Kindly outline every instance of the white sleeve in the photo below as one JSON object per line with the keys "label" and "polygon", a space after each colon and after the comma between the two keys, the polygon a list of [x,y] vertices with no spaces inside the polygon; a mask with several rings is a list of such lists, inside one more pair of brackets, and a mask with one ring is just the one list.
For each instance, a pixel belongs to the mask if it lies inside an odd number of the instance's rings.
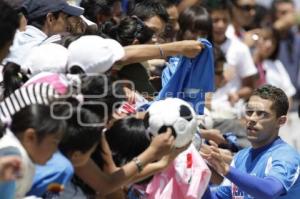
{"label": "white sleeve", "polygon": [[257,73],[257,70],[251,55],[249,48],[244,44],[240,42],[240,46],[238,52],[239,53],[238,60],[237,71],[240,77],[244,78],[247,77],[254,75]]}

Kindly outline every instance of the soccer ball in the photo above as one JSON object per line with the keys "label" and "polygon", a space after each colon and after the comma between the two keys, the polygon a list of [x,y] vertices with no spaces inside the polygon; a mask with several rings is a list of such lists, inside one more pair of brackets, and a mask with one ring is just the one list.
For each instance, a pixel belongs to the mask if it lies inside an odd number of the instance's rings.
{"label": "soccer ball", "polygon": [[179,148],[184,146],[190,142],[193,138],[197,130],[197,125],[196,114],[192,107],[186,102],[180,99],[176,98],[167,98],[167,99],[155,102],[150,106],[146,115],[148,121],[145,125],[147,130],[146,130],[148,137],[156,136],[156,135],[165,131],[167,127],[171,127],[173,131],[175,137],[175,147]]}

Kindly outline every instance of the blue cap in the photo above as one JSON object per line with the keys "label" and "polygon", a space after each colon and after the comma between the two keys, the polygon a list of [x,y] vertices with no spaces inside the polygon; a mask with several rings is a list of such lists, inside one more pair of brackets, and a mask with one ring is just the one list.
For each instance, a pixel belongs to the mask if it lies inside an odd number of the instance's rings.
{"label": "blue cap", "polygon": [[69,4],[64,0],[25,0],[22,7],[23,7],[26,13],[26,16],[28,20],[30,20],[38,18],[47,15],[48,13],[61,11],[62,12],[72,16],[79,16],[83,14],[84,10],[83,8],[75,6]]}

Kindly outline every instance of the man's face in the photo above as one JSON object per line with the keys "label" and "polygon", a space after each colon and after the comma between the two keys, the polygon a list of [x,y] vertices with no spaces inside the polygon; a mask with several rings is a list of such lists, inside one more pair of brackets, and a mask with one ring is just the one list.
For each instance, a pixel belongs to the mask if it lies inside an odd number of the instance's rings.
{"label": "man's face", "polygon": [[144,20],[145,25],[152,29],[154,32],[154,34],[152,38],[152,43],[160,43],[161,35],[163,34],[165,27],[166,24],[165,23],[162,19],[157,16],[155,16],[151,18],[145,21]]}
{"label": "man's face", "polygon": [[225,40],[226,38],[225,33],[229,23],[230,19],[229,12],[226,10],[214,10],[216,11],[212,11],[211,16],[213,24],[213,36],[214,42],[216,42],[218,44],[222,44]]}
{"label": "man's face", "polygon": [[[53,17],[55,16],[50,16],[51,21],[48,20],[49,26],[49,35],[51,35],[66,32],[68,31],[68,18],[69,16],[67,14],[60,12],[58,18]],[[52,14],[51,12],[50,15]]]}
{"label": "man's face", "polygon": [[273,101],[268,100],[262,98],[258,96],[251,96],[246,108],[246,114],[245,118],[246,120],[246,124],[247,136],[253,147],[253,148],[257,148],[262,147],[268,144],[278,136],[278,130],[280,126],[279,118],[277,117],[275,112],[272,108]]}
{"label": "man's face", "polygon": [[276,19],[282,18],[283,17],[289,14],[293,14],[295,11],[295,10],[292,3],[286,2],[281,2],[283,3],[278,3],[276,6]]}
{"label": "man's face", "polygon": [[233,4],[233,17],[237,22],[240,26],[245,27],[249,26],[253,22],[256,12],[255,8],[256,4],[255,0],[237,0],[236,3]]}

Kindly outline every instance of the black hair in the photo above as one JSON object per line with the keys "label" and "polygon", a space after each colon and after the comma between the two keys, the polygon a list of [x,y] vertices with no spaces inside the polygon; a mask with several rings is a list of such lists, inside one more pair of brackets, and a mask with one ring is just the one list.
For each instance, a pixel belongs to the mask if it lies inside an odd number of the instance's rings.
{"label": "black hair", "polygon": [[59,35],[61,36],[61,37],[59,41],[55,42],[56,43],[57,43],[65,47],[66,48],[68,48],[70,44],[78,39],[82,36],[84,35],[82,34],[76,34],[64,33]]}
{"label": "black hair", "polygon": [[4,87],[3,96],[4,98],[8,96],[12,93],[17,89],[19,88],[29,79],[26,73],[22,71],[20,65],[10,62],[9,62],[5,64],[5,65],[2,72],[3,76],[3,89]]}
{"label": "black hair", "polygon": [[119,24],[113,24],[113,23],[109,21],[103,24],[100,28],[103,33],[107,35],[111,38],[116,40],[123,46],[132,45],[135,39],[137,39],[141,45],[150,41],[154,33],[154,31],[145,25],[143,21],[137,17],[126,17],[121,20]]}
{"label": "black hair", "polygon": [[79,107],[74,107],[70,110],[71,112],[71,117],[66,120],[67,126],[62,140],[59,145],[59,148],[64,155],[70,155],[71,152],[78,151],[84,153],[91,149],[94,146],[100,142],[102,128],[96,125],[99,124],[101,120],[98,116],[86,109]]}
{"label": "black hair", "polygon": [[169,16],[167,12],[165,7],[158,1],[149,1],[145,0],[147,1],[142,1],[136,4],[132,11],[130,13],[131,16],[135,16],[134,15],[140,18],[141,20],[146,21],[153,17],[158,16],[162,21],[167,22],[168,22]]}
{"label": "black hair", "polygon": [[173,0],[160,0],[159,2],[167,9],[174,6],[177,6],[177,2]]}
{"label": "black hair", "polygon": [[269,9],[262,5],[257,4],[255,10],[256,8],[256,10],[253,22],[251,26],[251,29],[259,28],[269,26],[271,26],[271,14],[270,9]]}
{"label": "black hair", "polygon": [[5,2],[1,1],[0,2],[0,11],[1,9],[0,16],[0,49],[2,49],[8,42],[12,42],[13,39],[16,31],[19,26],[19,17],[16,11],[17,10],[15,10]]}
{"label": "black hair", "polygon": [[[47,15],[42,16],[32,19],[28,19],[27,14],[25,11],[25,17],[26,17],[28,21],[27,20],[28,25],[31,25],[41,30],[42,30],[42,29],[44,26],[46,22],[47,16]],[[62,11],[58,11],[56,12],[52,12],[53,15],[55,19],[58,19],[60,14],[61,12],[62,14]]]}
{"label": "black hair", "polygon": [[178,39],[181,40],[183,39],[183,36],[186,31],[197,32],[197,31],[201,31],[206,35],[208,40],[212,42],[212,20],[209,13],[207,11],[204,7],[197,5],[192,6],[186,9],[180,14],[178,22],[179,22],[180,30],[178,33]]}
{"label": "black hair", "polygon": [[[81,78],[82,83],[81,88],[81,92],[83,95],[85,102],[91,102],[91,104],[85,103],[84,107],[93,112],[106,121],[110,120],[113,112],[118,106],[123,101],[125,101],[125,95],[123,89],[120,84],[113,84],[112,77],[104,75],[94,76],[82,75]],[[104,104],[102,105],[94,105],[93,102]],[[92,95],[95,96],[100,96],[98,97],[88,97]]]}
{"label": "black hair", "polygon": [[131,160],[135,157],[141,153],[150,145],[150,141],[146,135],[146,130],[142,119],[138,119],[134,117],[127,117],[122,119],[121,119],[114,122],[111,128],[106,131],[106,136],[109,146],[114,154],[115,152],[114,159],[118,166],[120,166],[125,163]]}
{"label": "black hair", "polygon": [[263,32],[268,35],[265,36],[271,37],[273,46],[275,43],[275,48],[273,52],[268,58],[269,59],[274,61],[275,60],[278,58],[278,55],[280,47],[280,34],[276,29],[272,28],[265,28],[264,27]]}
{"label": "black hair", "polygon": [[66,125],[64,120],[56,119],[52,117],[52,113],[55,113],[56,116],[63,115],[63,109],[60,107],[56,107],[51,110],[51,107],[47,105],[33,104],[35,105],[30,105],[23,108],[12,116],[12,121],[10,127],[11,131],[17,136],[23,133],[27,129],[31,128],[35,130],[37,134],[38,140],[41,141],[48,135],[58,133],[58,132],[63,133],[65,129]]}
{"label": "black hair", "polygon": [[232,4],[230,0],[203,0],[202,3],[202,4],[208,11],[209,12],[211,13],[212,11],[219,10],[227,10],[229,11]]}
{"label": "black hair", "polygon": [[214,45],[213,52],[215,64],[215,69],[218,62],[224,62],[224,63],[226,62],[226,58],[225,55],[220,48],[221,47],[215,46]]}
{"label": "black hair", "polygon": [[84,16],[88,18],[90,20],[96,23],[97,21],[97,15],[100,14],[106,16],[112,16],[112,10],[115,0],[82,0],[80,4],[80,6],[84,8]]}
{"label": "black hair", "polygon": [[281,89],[271,85],[263,85],[262,87],[255,89],[252,95],[253,96],[258,96],[261,98],[272,101],[272,109],[275,110],[276,116],[279,117],[287,114],[289,107],[289,103],[288,98],[284,91]]}

